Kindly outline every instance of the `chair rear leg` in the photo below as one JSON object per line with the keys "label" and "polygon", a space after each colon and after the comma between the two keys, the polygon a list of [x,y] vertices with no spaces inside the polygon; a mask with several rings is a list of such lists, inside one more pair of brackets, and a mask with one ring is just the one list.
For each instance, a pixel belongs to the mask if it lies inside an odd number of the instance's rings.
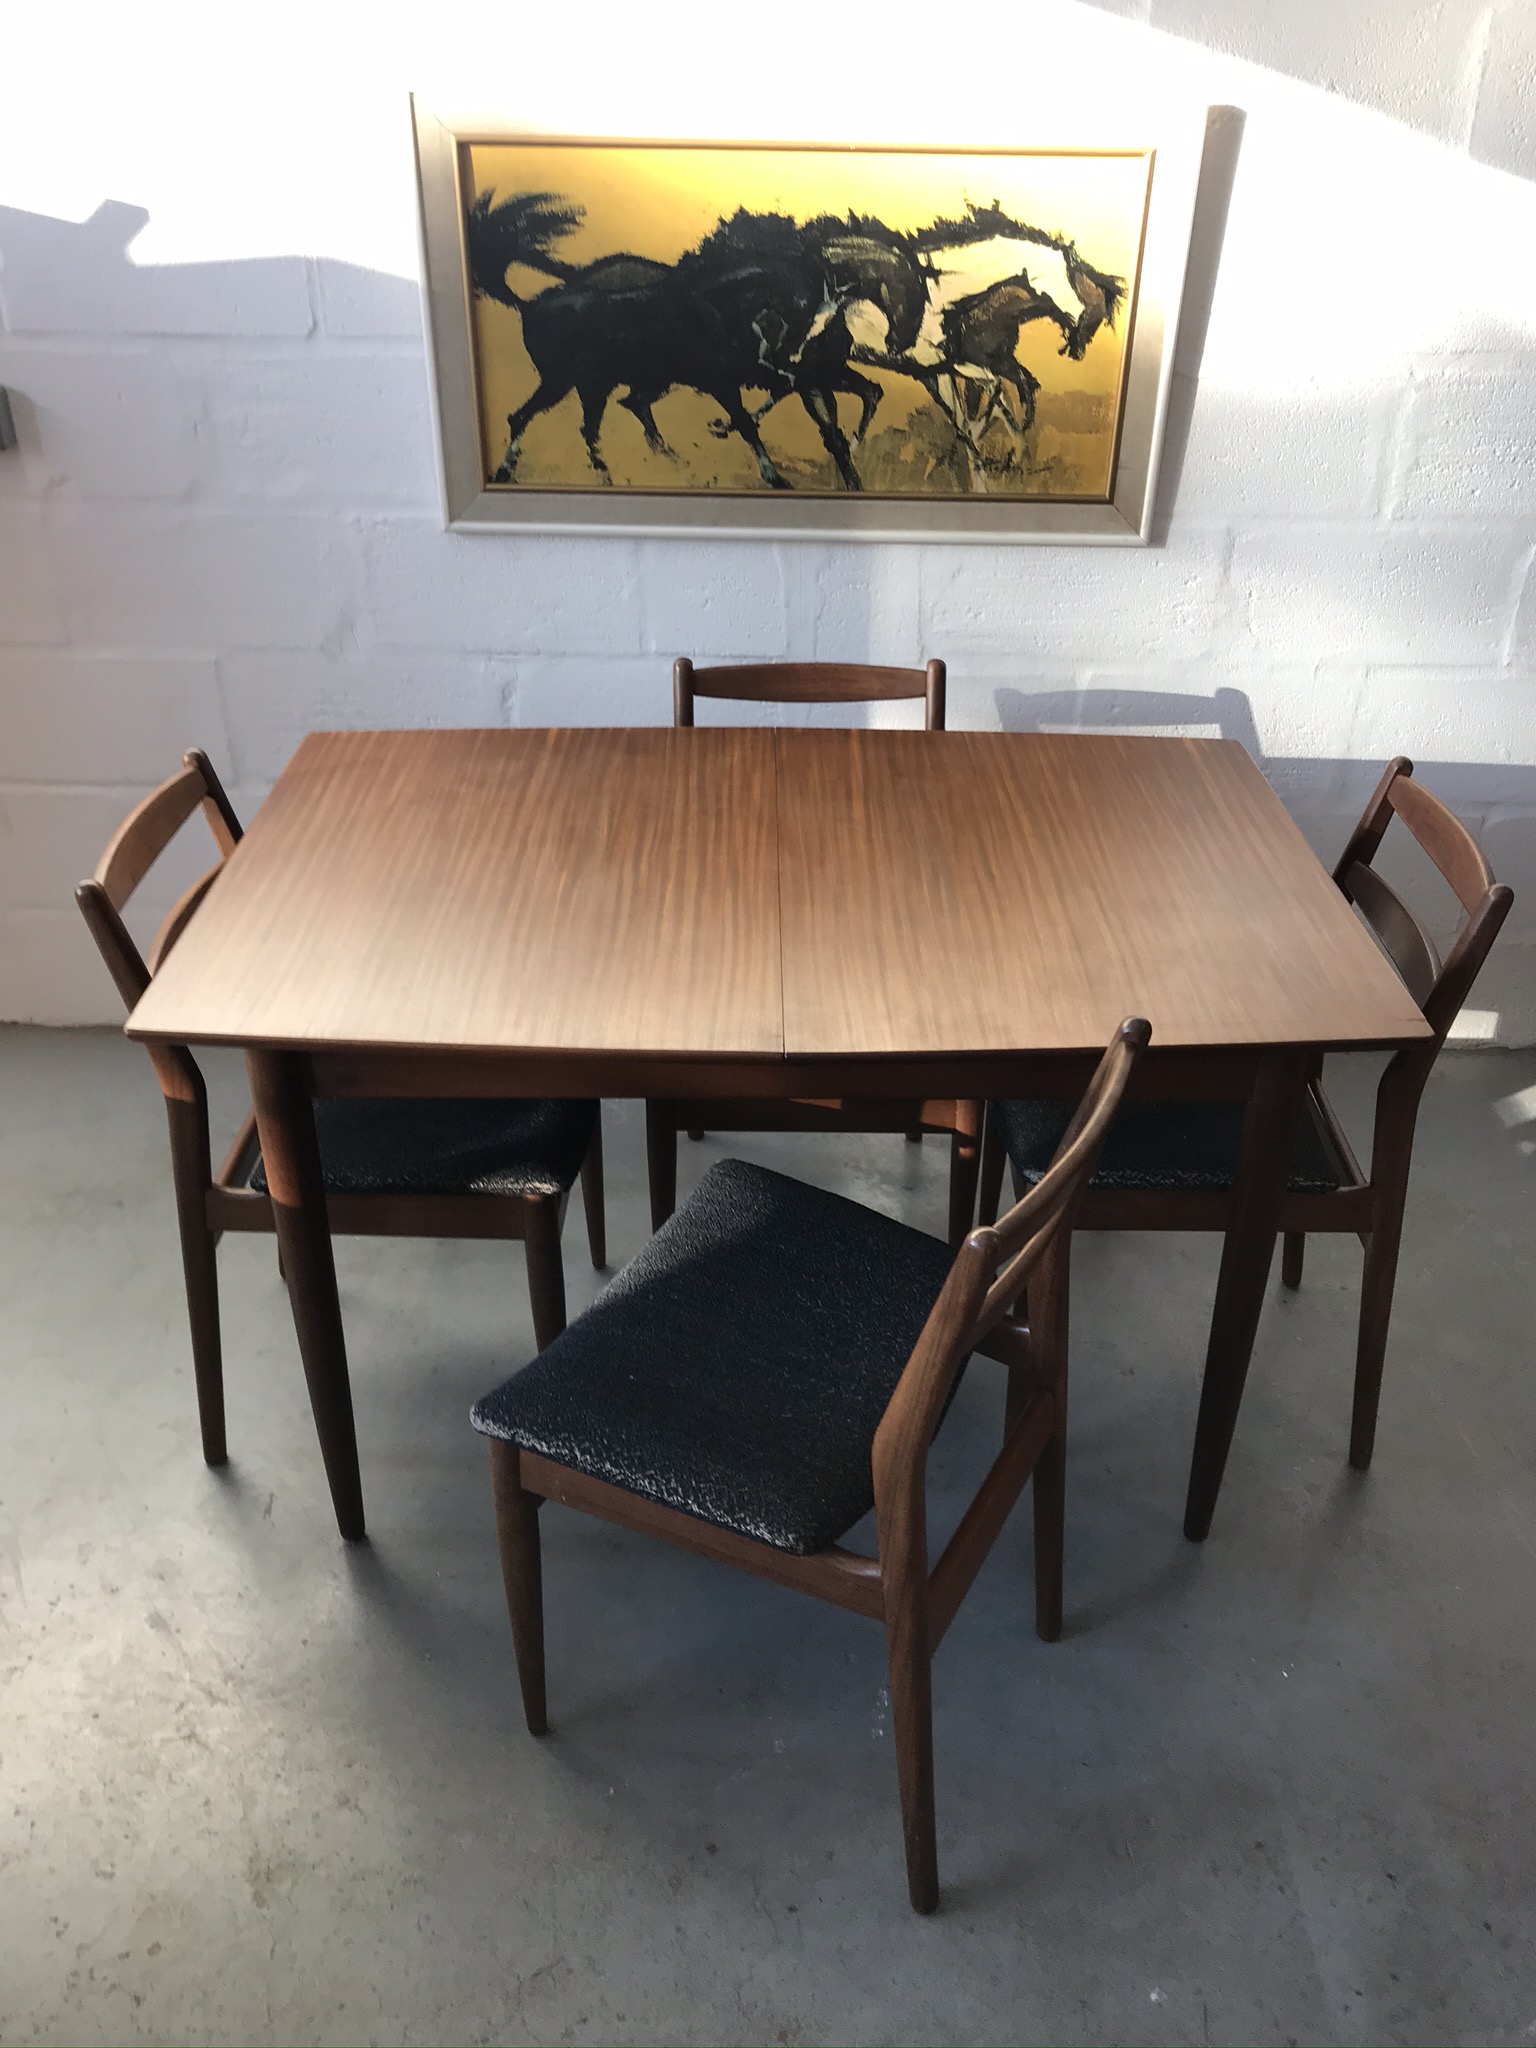
{"label": "chair rear leg", "polygon": [[1049,1643],[1060,1639],[1063,1622],[1064,1517],[1066,1463],[1064,1433],[1059,1423],[1037,1461],[1032,1481],[1035,1565],[1036,1626],[1038,1638]]}
{"label": "chair rear leg", "polygon": [[675,1211],[677,1167],[676,1127],[658,1104],[646,1102],[646,1143],[652,1230],[657,1230]]}
{"label": "chair rear leg", "polygon": [[887,1633],[890,1693],[910,1899],[914,1909],[923,1915],[934,1911],[938,1901],[932,1731],[931,1665],[925,1604],[898,1587],[888,1589]]}
{"label": "chair rear leg", "polygon": [[1281,1277],[1283,1285],[1291,1289],[1298,1289],[1302,1281],[1306,1238],[1303,1232],[1286,1232],[1283,1236]]}
{"label": "chair rear leg", "polygon": [[1363,1274],[1349,1460],[1354,1469],[1367,1470],[1372,1460],[1401,1234],[1401,1208],[1394,1214],[1382,1217],[1366,1242]]}
{"label": "chair rear leg", "polygon": [[958,1128],[952,1133],[951,1144],[948,1231],[950,1244],[957,1249],[974,1226],[980,1158],[981,1103],[963,1103],[956,1104]]}
{"label": "chair rear leg", "polygon": [[168,1097],[166,1103],[203,1454],[207,1465],[217,1466],[227,1462],[227,1452],[216,1250],[217,1239],[208,1224],[206,1198],[212,1175],[205,1104]]}
{"label": "chair rear leg", "polygon": [[543,1500],[521,1486],[518,1447],[493,1439],[489,1448],[501,1567],[528,1731],[537,1736],[548,1732],[546,1697],[540,1530],[538,1512]]}
{"label": "chair rear leg", "polygon": [[695,1143],[704,1141],[705,1132],[701,1129],[690,1129],[687,1132],[688,1139]]}
{"label": "chair rear leg", "polygon": [[989,1103],[984,1118],[979,1173],[979,1205],[978,1220],[983,1226],[995,1223],[1000,1208],[1005,1152],[994,1110]]}
{"label": "chair rear leg", "polygon": [[566,1300],[560,1239],[561,1205],[559,1196],[528,1197],[524,1239],[530,1301],[536,1344],[541,1351],[566,1328]]}
{"label": "chair rear leg", "polygon": [[581,1170],[581,1182],[586,1224],[592,1265],[601,1270],[607,1263],[603,1148],[600,1106],[598,1116]]}
{"label": "chair rear leg", "polygon": [[921,1125],[915,1124],[908,1127],[904,1134],[906,1143],[919,1145],[923,1142],[924,1132]]}

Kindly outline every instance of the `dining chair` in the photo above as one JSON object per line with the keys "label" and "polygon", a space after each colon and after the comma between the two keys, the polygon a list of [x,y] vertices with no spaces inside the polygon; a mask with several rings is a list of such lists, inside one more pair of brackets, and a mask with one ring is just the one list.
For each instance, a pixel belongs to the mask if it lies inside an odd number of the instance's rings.
{"label": "dining chair", "polygon": [[[722,1131],[903,1132],[910,1143],[920,1143],[926,1129],[951,1136],[950,1239],[957,1245],[970,1225],[975,1208],[982,1112],[979,1102],[813,1099],[780,1102],[758,1099],[711,1100],[706,1109],[711,1127]],[[674,726],[694,727],[696,699],[768,703],[850,703],[922,699],[926,731],[945,730],[947,670],[937,658],[916,669],[821,662],[744,664],[697,669],[685,656],[674,663]],[[676,1201],[677,1139],[680,1130],[697,1142],[705,1133],[694,1121],[702,1107],[697,1101],[648,1100],[646,1114],[648,1170],[653,1230],[672,1213]]]}
{"label": "dining chair", "polygon": [[[318,1100],[315,1115],[331,1228],[337,1234],[523,1239],[536,1342],[547,1345],[566,1325],[560,1237],[569,1191],[580,1173],[593,1264],[606,1264],[600,1103],[585,1100]],[[76,898],[126,1007],[131,1010],[187,927],[242,836],[242,825],[205,753],[186,752],[181,770],[144,799],[120,826]],[[223,1231],[274,1231],[254,1115],[248,1113],[218,1172],[213,1171],[206,1082],[188,1047],[146,1045],[166,1102],[204,1457],[213,1466],[227,1459],[216,1248]],[[200,809],[212,832],[220,858],[170,909],[145,958],[122,919],[125,906],[176,833]]]}
{"label": "dining chair", "polygon": [[[1358,1234],[1364,1253],[1349,1459],[1362,1471],[1371,1463],[1418,1106],[1429,1072],[1514,900],[1464,825],[1413,776],[1412,762],[1398,756],[1389,765],[1335,868],[1333,880],[1360,914],[1432,1027],[1433,1036],[1395,1053],[1378,1084],[1369,1172],[1363,1170],[1322,1087],[1322,1056],[1313,1063],[1292,1147],[1282,1217],[1282,1284],[1299,1288],[1308,1233]],[[1146,1101],[1128,1105],[1106,1147],[1078,1216],[1079,1229],[1223,1231],[1236,1170],[1245,1108],[1244,1104]],[[988,1105],[981,1172],[980,1213],[983,1220],[997,1213],[1004,1160],[1010,1163],[1016,1192],[1041,1178],[1064,1115],[1056,1103],[1015,1101]],[[1394,817],[1409,831],[1455,894],[1464,914],[1444,960],[1421,922],[1373,863]]]}
{"label": "dining chair", "polygon": [[[471,1420],[489,1444],[501,1563],[527,1727],[547,1732],[539,1509],[549,1499],[884,1622],[910,1898],[920,1913],[937,1904],[930,1667],[932,1656],[1023,1488],[1033,1476],[1036,1629],[1045,1641],[1061,1634],[1069,1251],[1073,1214],[1151,1027],[1133,1018],[1115,1033],[1045,1175],[999,1224],[974,1230],[956,1252],[935,1238],[842,1197],[733,1158],[712,1165],[686,1203],[554,1345],[475,1405]],[[928,1550],[927,1457],[963,1367],[977,1350],[1008,1368],[1002,1447],[932,1568]],[[847,1550],[841,1540],[874,1508],[875,1555]]]}

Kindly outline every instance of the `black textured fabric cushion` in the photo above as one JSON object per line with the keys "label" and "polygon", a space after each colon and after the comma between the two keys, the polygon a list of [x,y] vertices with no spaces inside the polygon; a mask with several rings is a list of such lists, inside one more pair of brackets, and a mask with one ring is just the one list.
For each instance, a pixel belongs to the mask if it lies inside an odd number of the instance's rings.
{"label": "black textured fabric cushion", "polygon": [[945,1243],[851,1201],[735,1159],[713,1165],[690,1198],[587,1311],[529,1365],[475,1405],[475,1428],[655,1501],[789,1552],[806,1555],[838,1540],[873,1504],[870,1457],[875,1430],[953,1260]]}
{"label": "black textured fabric cushion", "polygon": [[[577,1177],[600,1109],[591,1099],[320,1099],[313,1104],[325,1186],[335,1193],[512,1194],[553,1194],[569,1188]],[[266,1193],[265,1168],[259,1158],[249,1178],[252,1188]]]}
{"label": "black textured fabric cushion", "polygon": [[[1091,1186],[1164,1192],[1229,1189],[1234,1182],[1246,1105],[1241,1102],[1155,1101],[1123,1102],[1110,1129]],[[1027,1182],[1042,1178],[1074,1112],[1070,1101],[1003,1101],[996,1105],[1001,1134],[1011,1160]],[[1308,1112],[1298,1119],[1287,1182],[1296,1191],[1330,1192],[1340,1187],[1340,1176]]]}

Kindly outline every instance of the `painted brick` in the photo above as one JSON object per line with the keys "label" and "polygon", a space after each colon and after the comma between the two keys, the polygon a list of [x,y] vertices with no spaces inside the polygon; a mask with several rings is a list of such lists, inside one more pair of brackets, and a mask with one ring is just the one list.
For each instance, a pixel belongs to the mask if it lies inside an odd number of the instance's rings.
{"label": "painted brick", "polygon": [[92,646],[217,651],[234,646],[317,647],[335,633],[357,600],[359,576],[354,536],[335,521],[312,517],[179,517],[98,507],[75,507],[54,517],[57,553],[67,593],[66,612],[75,640]]}
{"label": "painted brick", "polygon": [[928,636],[934,649],[957,661],[963,656],[1005,657],[1022,662],[1196,656],[1205,650],[1212,638],[1222,566],[1222,536],[1192,532],[1162,548],[950,547],[920,549],[916,556]]}
{"label": "painted brick", "polygon": [[1303,504],[1313,516],[1366,516],[1377,510],[1382,464],[1399,400],[1390,385],[1366,390],[1311,384],[1264,392],[1227,388],[1207,378],[1194,395],[1188,437],[1172,507],[1176,517],[1203,517],[1286,513]]}
{"label": "painted brick", "polygon": [[1503,934],[1495,944],[1470,995],[1465,1011],[1480,1010],[1487,1016],[1486,1038],[1505,1045],[1530,1045],[1536,1042],[1536,941],[1512,939]]}
{"label": "painted brick", "polygon": [[1509,651],[1512,659],[1529,667],[1536,667],[1536,559],[1528,559],[1526,566],[1510,641]]}
{"label": "painted brick", "polygon": [[1220,656],[1207,662],[1169,664],[1159,669],[1085,666],[1080,675],[1079,721],[1084,728],[1136,730],[1235,739],[1262,765],[1272,757],[1310,756],[1313,767],[1335,751],[1346,730],[1351,699],[1338,679],[1324,688],[1310,666],[1239,668]]}
{"label": "painted brick", "polygon": [[67,910],[11,911],[0,908],[0,1020],[59,1025],[122,1025],[123,1007],[100,956],[77,910],[71,904]]}
{"label": "painted brick", "polygon": [[362,627],[370,643],[518,653],[633,653],[641,646],[641,608],[637,546],[633,542],[596,537],[514,536],[445,533],[436,521],[400,519],[370,523],[365,529],[366,598]]}
{"label": "painted brick", "polygon": [[1515,901],[1504,928],[1500,942],[1536,939],[1536,808],[1515,810],[1497,809],[1486,815],[1478,838],[1498,880],[1508,882],[1515,892]]}
{"label": "painted brick", "polygon": [[221,362],[208,371],[188,367],[184,409],[195,413],[199,474],[206,493],[216,499],[255,497],[311,505],[334,504],[351,508],[404,505],[426,512],[436,510],[437,486],[425,361],[415,356],[346,354],[250,363]]}
{"label": "painted brick", "polygon": [[4,656],[4,684],[0,691],[0,777],[8,781],[150,785],[176,771],[186,748],[200,746],[223,774],[229,759],[214,662],[165,657],[80,656],[60,651],[16,651]]}
{"label": "painted brick", "polygon": [[421,288],[416,278],[399,276],[332,259],[319,259],[315,265],[321,328],[328,335],[352,338],[399,338],[420,341],[423,334]]}
{"label": "painted brick", "polygon": [[138,266],[129,247],[149,218],[143,208],[108,200],[81,224],[11,209],[0,209],[0,248],[4,253],[4,304],[7,327],[14,333],[263,337],[308,335],[314,323],[304,262],[298,257]]}
{"label": "painted brick", "polygon": [[1484,6],[1483,0],[1443,0],[1432,6],[1394,4],[1396,0],[1356,0],[1345,6],[1334,0],[1289,0],[1285,6],[1232,5],[1230,0],[1153,0],[1149,18],[1154,28],[1307,82],[1380,111],[1446,141],[1461,142],[1465,134]]}
{"label": "painted brick", "polygon": [[1277,526],[1238,534],[1231,569],[1234,591],[1245,612],[1249,636],[1269,657],[1310,655],[1320,659],[1439,664],[1497,659],[1507,627],[1515,574],[1523,549],[1508,532],[1450,528],[1391,532],[1339,525],[1327,528]]}
{"label": "painted brick", "polygon": [[310,654],[233,653],[218,662],[219,683],[227,711],[235,773],[241,781],[259,785],[273,782],[309,730],[434,727],[504,726],[512,683],[511,669],[482,657],[375,652],[345,660]]}
{"label": "painted brick", "polygon": [[924,645],[916,564],[908,549],[785,543],[781,551],[792,620],[787,650],[819,660],[870,662],[895,665],[917,665],[944,650]]}
{"label": "painted brick", "polygon": [[[42,511],[36,503],[18,499],[11,503],[0,503],[0,647],[58,642],[65,637],[64,610],[58,594],[59,575],[55,550],[44,528]],[[0,465],[9,458],[0,454]]]}
{"label": "painted brick", "polygon": [[1495,517],[1536,515],[1536,363],[1526,361],[1512,367],[1435,374],[1415,386],[1408,403],[1400,495],[1390,509],[1397,516],[1411,518],[1456,515]]}
{"label": "painted brick", "polygon": [[730,540],[703,544],[689,539],[638,542],[638,567],[643,619],[642,647],[663,654],[668,662],[684,653],[693,658],[770,659],[786,650],[789,622],[785,566],[776,548],[753,541]]}
{"label": "painted brick", "polygon": [[194,436],[191,419],[172,369],[148,352],[68,352],[8,346],[0,350],[0,379],[11,391],[19,448],[0,462],[0,494],[15,488],[37,495],[60,493],[78,497],[177,499],[189,495],[193,485]]}
{"label": "painted brick", "polygon": [[1536,179],[1536,13],[1527,0],[1500,0],[1490,23],[1488,49],[1469,143],[1473,157],[1529,180]]}
{"label": "painted brick", "polygon": [[[143,785],[127,785],[117,790],[0,785],[0,908],[11,910],[73,910],[73,891],[78,881],[92,872],[100,855],[131,806],[153,785],[148,779]],[[185,825],[142,887],[140,902],[147,917],[164,913],[217,856],[217,848],[199,814]]]}
{"label": "painted brick", "polygon": [[562,725],[611,726],[668,725],[672,718],[671,663],[656,655],[610,659],[574,658],[551,655],[517,660],[511,698],[512,723],[529,728]]}
{"label": "painted brick", "polygon": [[1399,753],[1409,755],[1447,801],[1463,801],[1474,785],[1485,802],[1520,798],[1536,781],[1528,737],[1532,705],[1536,698],[1536,675],[1526,672],[1374,667],[1367,672],[1342,750],[1355,757],[1384,762]]}

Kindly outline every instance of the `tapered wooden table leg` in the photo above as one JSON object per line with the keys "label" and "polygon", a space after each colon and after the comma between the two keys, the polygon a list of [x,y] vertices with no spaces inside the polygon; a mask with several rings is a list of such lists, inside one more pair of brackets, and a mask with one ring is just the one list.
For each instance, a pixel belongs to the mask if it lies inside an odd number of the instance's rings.
{"label": "tapered wooden table leg", "polygon": [[1211,1326],[1187,1496],[1184,1532],[1191,1541],[1203,1541],[1209,1531],[1234,1430],[1274,1252],[1284,1196],[1292,1135],[1301,1104],[1304,1068],[1301,1055],[1284,1049],[1263,1056],[1246,1114],[1230,1220],[1226,1233]]}
{"label": "tapered wooden table leg", "polygon": [[349,1541],[363,1538],[365,1526],[347,1362],[323,1182],[306,1063],[299,1053],[251,1049],[248,1067],[264,1165],[307,1386],[340,1533]]}

